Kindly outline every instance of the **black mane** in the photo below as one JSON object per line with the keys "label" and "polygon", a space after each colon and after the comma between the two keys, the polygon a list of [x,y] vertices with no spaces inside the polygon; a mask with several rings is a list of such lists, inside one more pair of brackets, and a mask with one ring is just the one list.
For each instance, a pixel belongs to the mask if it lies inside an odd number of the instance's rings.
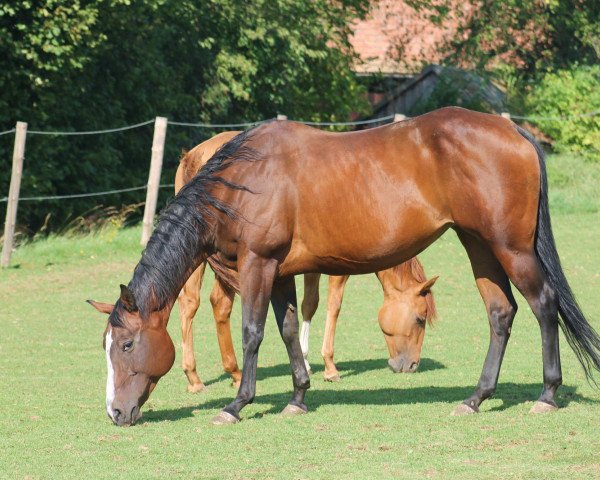
{"label": "black mane", "polygon": [[[211,247],[213,231],[209,224],[210,220],[218,220],[218,212],[230,218],[238,218],[235,210],[210,194],[211,187],[217,184],[236,190],[250,191],[246,186],[231,183],[218,175],[233,164],[242,161],[254,161],[258,159],[257,153],[245,144],[253,132],[254,128],[241,133],[225,144],[215,153],[188,184],[184,186],[164,210],[134,272],[133,277],[128,287],[133,293],[142,318],[148,318],[150,305],[161,309],[173,298],[202,259],[198,255]],[[111,324],[119,327],[120,320],[117,315],[111,315]]]}

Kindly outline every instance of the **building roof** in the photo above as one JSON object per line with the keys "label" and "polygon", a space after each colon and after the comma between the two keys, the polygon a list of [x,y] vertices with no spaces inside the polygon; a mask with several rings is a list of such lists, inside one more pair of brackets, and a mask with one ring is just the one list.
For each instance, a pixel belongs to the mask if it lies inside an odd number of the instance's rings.
{"label": "building roof", "polygon": [[401,0],[381,0],[375,4],[373,9],[366,19],[356,23],[353,29],[354,33],[350,40],[355,50],[359,54],[361,62],[355,66],[355,71],[359,74],[367,74],[380,73],[387,75],[398,75],[402,76],[419,72],[426,64],[439,63],[442,59],[442,55],[436,46],[442,41],[455,33],[457,29],[458,20],[447,19],[443,26],[434,24]]}

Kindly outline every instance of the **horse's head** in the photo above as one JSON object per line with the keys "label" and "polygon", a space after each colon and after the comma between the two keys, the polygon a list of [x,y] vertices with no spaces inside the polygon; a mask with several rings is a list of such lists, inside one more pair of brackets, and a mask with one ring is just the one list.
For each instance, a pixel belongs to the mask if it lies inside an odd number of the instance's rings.
{"label": "horse's head", "polygon": [[161,377],[169,371],[173,364],[175,356],[174,346],[166,328],[168,312],[164,310],[149,313],[149,318],[142,320],[133,295],[127,287],[121,285],[121,296],[115,305],[91,301],[87,301],[99,311],[110,315],[104,335],[104,346],[108,371],[106,393],[106,407],[108,415],[114,423],[120,426],[133,425],[141,416],[141,408]]}
{"label": "horse's head", "polygon": [[435,313],[435,309],[431,289],[438,277],[436,276],[429,280],[411,285],[407,288],[386,296],[384,303],[379,312],[378,318],[380,327],[385,337],[390,356],[388,363],[389,367],[396,373],[403,372],[412,373],[417,370],[420,360],[420,355],[425,333],[426,324],[431,321]]}

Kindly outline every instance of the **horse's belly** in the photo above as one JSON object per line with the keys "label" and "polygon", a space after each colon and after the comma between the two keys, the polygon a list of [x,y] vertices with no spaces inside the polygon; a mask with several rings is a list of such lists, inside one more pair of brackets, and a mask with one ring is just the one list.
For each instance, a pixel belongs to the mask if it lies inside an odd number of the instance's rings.
{"label": "horse's belly", "polygon": [[452,224],[448,220],[417,209],[406,208],[401,212],[383,219],[373,215],[356,219],[351,222],[337,222],[331,219],[319,227],[312,226],[310,232],[300,231],[300,235],[296,235],[288,254],[280,265],[280,274],[285,275],[312,272],[318,272],[335,275],[371,273],[397,265],[418,254],[437,239]]}

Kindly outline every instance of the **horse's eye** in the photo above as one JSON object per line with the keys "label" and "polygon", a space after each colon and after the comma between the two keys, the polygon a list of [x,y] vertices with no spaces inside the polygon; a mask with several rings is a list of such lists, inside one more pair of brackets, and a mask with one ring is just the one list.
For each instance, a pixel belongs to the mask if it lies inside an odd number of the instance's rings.
{"label": "horse's eye", "polygon": [[422,327],[425,327],[426,323],[426,320],[422,318],[418,317],[417,320],[417,324]]}
{"label": "horse's eye", "polygon": [[418,294],[422,297],[426,297],[430,292],[430,290],[425,290],[423,291],[422,291]]}
{"label": "horse's eye", "polygon": [[127,351],[131,350],[131,349],[133,345],[133,341],[131,340],[129,341],[124,342],[123,347],[123,351]]}

